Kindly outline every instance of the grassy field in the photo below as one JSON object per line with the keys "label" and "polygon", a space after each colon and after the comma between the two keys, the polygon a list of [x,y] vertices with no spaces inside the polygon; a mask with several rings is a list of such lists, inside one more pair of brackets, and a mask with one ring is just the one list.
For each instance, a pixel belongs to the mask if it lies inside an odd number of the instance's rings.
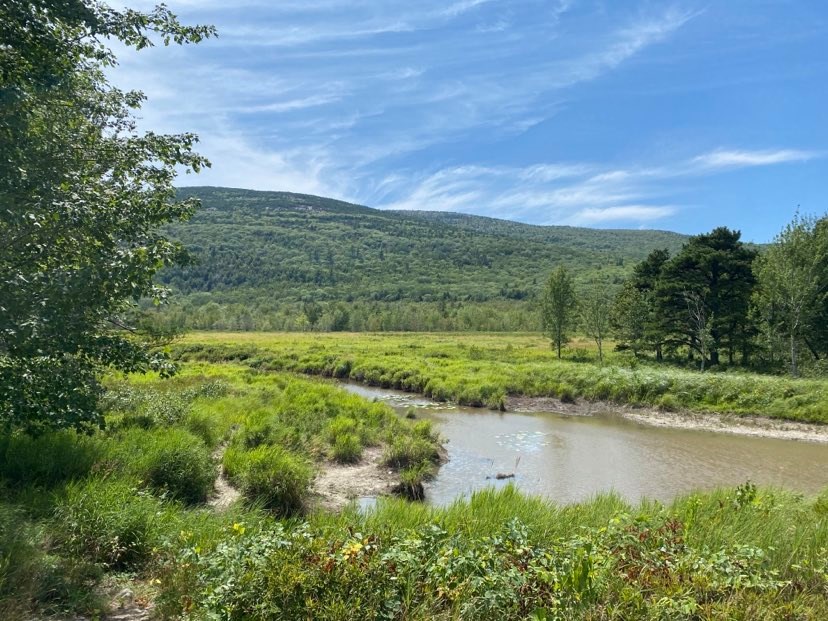
{"label": "grassy field", "polygon": [[[28,618],[28,607],[33,601],[45,612],[95,612],[102,604],[96,598],[96,586],[103,578],[158,570],[165,550],[177,550],[176,537],[187,531],[198,541],[218,536],[237,514],[297,521],[312,512],[311,484],[317,471],[329,463],[358,461],[365,447],[382,446],[384,462],[409,486],[415,486],[431,474],[439,457],[437,441],[428,422],[402,420],[386,405],[369,402],[319,381],[286,374],[261,373],[242,366],[192,364],[171,380],[134,376],[127,381],[111,379],[105,402],[107,428],[90,436],[67,432],[50,433],[33,438],[19,433],[0,434],[0,619]],[[220,466],[242,498],[228,515],[214,513],[209,504]]]}
{"label": "grassy field", "polygon": [[[477,493],[468,500],[440,509],[389,497],[367,514],[351,507],[338,515],[311,508],[309,490],[314,474],[327,463],[356,460],[367,446],[382,445],[388,467],[413,468],[418,476],[433,463],[437,447],[431,430],[324,382],[283,373],[264,373],[237,363],[188,363],[172,381],[143,377],[110,380],[106,401],[107,429],[88,436],[63,431],[35,437],[0,433],[0,618],[12,621],[52,615],[101,616],[109,595],[129,586],[138,602],[153,602],[158,618],[215,619],[822,619],[828,617],[828,494],[813,498],[750,485],[680,498],[668,505],[645,501],[633,506],[611,494],[578,504],[562,506],[520,495],[514,488]],[[220,465],[242,496],[227,508],[218,508],[210,502]]]}
{"label": "grassy field", "polygon": [[288,371],[350,379],[370,384],[422,393],[435,399],[500,409],[509,395],[550,396],[566,400],[579,398],[670,409],[755,415],[817,423],[828,423],[828,381],[787,378],[732,371],[703,373],[641,363],[626,352],[610,352],[604,365],[598,365],[592,344],[577,340],[567,351],[564,360],[557,360],[547,341],[537,334],[399,333],[394,334],[336,333],[206,333],[193,333],[173,347],[174,355],[182,360],[235,361],[256,369]]}

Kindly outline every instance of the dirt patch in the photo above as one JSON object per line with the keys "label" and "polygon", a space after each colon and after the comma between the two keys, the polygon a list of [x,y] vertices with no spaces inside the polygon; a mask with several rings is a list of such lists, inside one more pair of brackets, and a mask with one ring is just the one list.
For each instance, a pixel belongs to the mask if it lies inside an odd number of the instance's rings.
{"label": "dirt patch", "polygon": [[222,511],[226,509],[242,496],[239,490],[231,485],[225,474],[224,469],[221,465],[222,458],[227,445],[225,443],[218,447],[213,454],[213,458],[219,465],[219,475],[216,480],[214,486],[214,492],[208,500],[208,504],[214,511]]}
{"label": "dirt patch", "polygon": [[109,612],[103,617],[108,621],[147,621],[152,618],[154,610],[154,604],[145,598],[135,596],[130,588],[124,588],[111,600]]}
{"label": "dirt patch", "polygon": [[393,487],[399,483],[399,476],[394,470],[382,464],[383,447],[368,447],[363,452],[361,460],[354,464],[341,464],[334,462],[324,462],[312,485],[313,507],[331,511],[341,510],[353,500],[362,497],[373,497],[391,495]]}
{"label": "dirt patch", "polygon": [[628,406],[604,402],[591,402],[584,400],[571,403],[548,397],[532,397],[515,396],[507,398],[506,411],[523,412],[550,412],[576,416],[587,416],[611,414],[645,425],[682,429],[709,431],[746,436],[784,439],[824,443],[828,443],[828,426],[789,421],[758,416],[742,416],[731,414],[702,413],[687,411],[668,412],[653,408]]}

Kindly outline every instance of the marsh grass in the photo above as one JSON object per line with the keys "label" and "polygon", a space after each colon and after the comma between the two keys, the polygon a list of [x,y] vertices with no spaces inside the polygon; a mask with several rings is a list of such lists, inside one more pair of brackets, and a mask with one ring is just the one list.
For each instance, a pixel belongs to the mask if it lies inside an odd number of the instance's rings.
{"label": "marsh grass", "polygon": [[202,439],[183,429],[178,428],[149,430],[134,428],[112,437],[108,445],[107,460],[102,466],[130,475],[157,492],[189,504],[203,503],[211,492],[217,473],[209,448]]}
{"label": "marsh grass", "polygon": [[819,423],[828,422],[828,381],[790,378],[731,371],[706,373],[630,362],[627,352],[610,353],[604,366],[596,363],[580,345],[577,352],[559,361],[541,336],[521,334],[430,334],[398,333],[368,334],[193,333],[175,347],[175,355],[180,359],[218,362],[237,361],[259,370],[286,370],[316,375],[347,378],[368,384],[421,393],[437,400],[500,409],[508,395],[557,397],[564,401],[583,399],[682,410],[757,415]]}
{"label": "marsh grass", "polygon": [[223,462],[228,478],[236,484],[248,500],[282,516],[296,515],[301,511],[313,477],[313,470],[306,460],[275,445],[261,445],[248,450],[231,447],[225,452]]}
{"label": "marsh grass", "polygon": [[[156,585],[159,618],[496,619],[828,619],[828,491],[814,498],[751,484],[683,496],[668,504],[645,500],[632,505],[615,494],[603,494],[574,505],[559,505],[520,493],[514,486],[483,490],[442,509],[389,497],[367,512],[352,507],[339,514],[301,511],[315,467],[336,456],[337,443],[346,442],[348,451],[384,443],[386,459],[400,469],[401,483],[415,490],[430,475],[439,456],[435,432],[429,421],[399,418],[387,406],[358,398],[321,381],[250,369],[241,364],[189,364],[170,382],[139,378],[109,383],[121,395],[110,412],[108,429],[89,436],[58,432],[34,439],[12,435],[0,436],[0,616],[13,621],[51,615],[101,617],[102,604],[95,588],[104,576],[126,571]],[[218,514],[200,501],[215,471],[209,455],[225,442],[224,467],[249,500]],[[160,396],[180,397],[178,406],[135,422],[130,420]],[[429,364],[452,364],[451,343],[442,343]],[[473,363],[484,374],[489,350],[480,344]],[[411,381],[415,374],[396,375],[385,368],[386,381]],[[203,473],[193,497],[182,492]],[[428,352],[429,345],[421,340],[411,352]],[[158,467],[173,477],[153,478]]]}

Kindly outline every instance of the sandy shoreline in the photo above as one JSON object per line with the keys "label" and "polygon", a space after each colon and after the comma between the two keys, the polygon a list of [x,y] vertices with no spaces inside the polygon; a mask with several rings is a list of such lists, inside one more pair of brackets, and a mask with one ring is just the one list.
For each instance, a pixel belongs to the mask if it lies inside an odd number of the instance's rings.
{"label": "sandy shoreline", "polygon": [[506,410],[514,412],[550,412],[576,416],[590,416],[609,413],[640,424],[659,427],[717,432],[744,436],[783,439],[821,443],[828,443],[828,426],[754,416],[683,411],[669,412],[650,407],[636,407],[605,402],[590,402],[582,399],[574,403],[566,403],[552,397],[534,397],[512,396],[506,399]]}

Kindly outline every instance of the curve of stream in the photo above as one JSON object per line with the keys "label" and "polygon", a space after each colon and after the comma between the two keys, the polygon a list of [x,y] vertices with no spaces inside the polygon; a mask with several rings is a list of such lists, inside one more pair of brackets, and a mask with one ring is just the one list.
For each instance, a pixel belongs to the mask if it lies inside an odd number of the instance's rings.
{"label": "curve of stream", "polygon": [[[412,407],[417,409],[417,417],[432,419],[445,443],[449,458],[426,488],[427,501],[441,506],[488,486],[500,487],[512,481],[525,493],[541,495],[560,503],[580,502],[597,493],[613,490],[629,501],[637,502],[642,496],[667,502],[680,494],[723,486],[735,486],[749,480],[757,484],[778,486],[812,495],[828,485],[828,445],[771,438],[746,437],[706,431],[651,427],[609,413],[583,416],[542,413],[499,412],[437,403],[424,397],[393,390],[346,383],[341,385],[350,392],[388,403],[401,413]],[[498,480],[496,474],[514,474],[514,478]]]}

